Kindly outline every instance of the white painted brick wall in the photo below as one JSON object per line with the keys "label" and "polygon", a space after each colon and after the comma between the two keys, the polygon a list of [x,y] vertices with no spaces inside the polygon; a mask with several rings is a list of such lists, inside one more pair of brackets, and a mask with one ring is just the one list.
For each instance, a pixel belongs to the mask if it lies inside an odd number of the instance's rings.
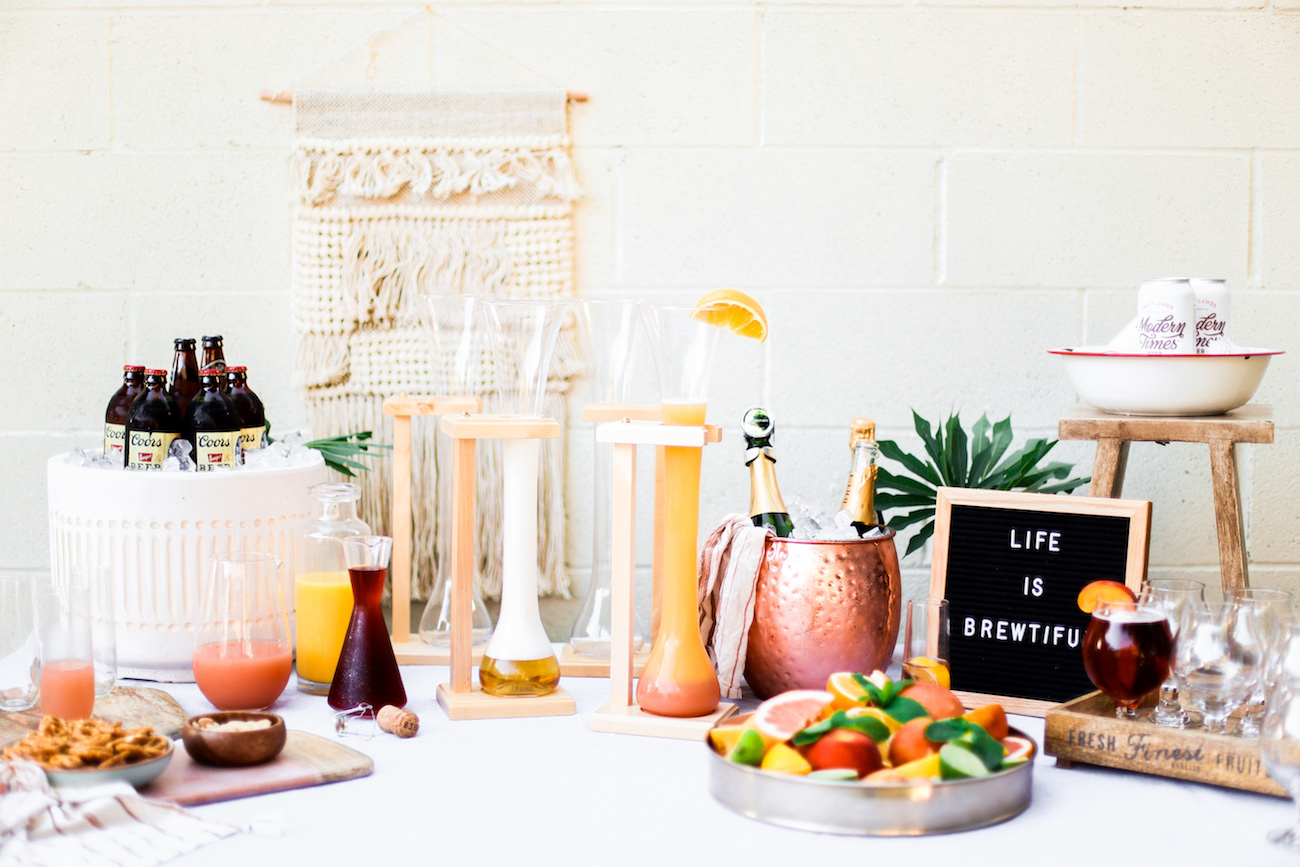
{"label": "white painted brick wall", "polygon": [[[563,86],[592,96],[569,110],[575,155],[587,196],[577,209],[579,290],[588,295],[688,300],[719,284],[751,290],[770,311],[771,340],[763,347],[725,340],[712,384],[711,419],[728,427],[724,442],[706,450],[702,529],[749,501],[736,424],[747,405],[766,403],[778,417],[779,474],[785,496],[835,500],[846,466],[845,429],[852,416],[874,415],[884,435],[916,448],[909,413],[1012,416],[1020,436],[1050,436],[1073,395],[1049,346],[1105,342],[1132,314],[1138,281],[1157,272],[1216,274],[1231,281],[1237,341],[1295,350],[1300,307],[1300,4],[1297,0],[932,0],[847,3],[673,0],[641,6],[579,0],[466,0],[378,39],[373,70],[364,37],[421,12],[421,4],[353,0],[7,0],[0,11],[0,362],[6,371],[5,404],[28,407],[0,422],[6,568],[29,571],[45,567],[44,457],[97,439],[101,410],[128,359],[166,365],[172,337],[223,331],[231,356],[248,362],[278,427],[303,425],[304,409],[291,384],[292,346],[288,319],[291,109],[258,101],[258,90],[307,83],[472,87]],[[1291,354],[1275,359],[1258,398],[1275,404],[1277,444],[1248,449],[1242,476],[1255,583],[1300,587],[1297,476],[1300,389]],[[1135,446],[1126,493],[1155,501],[1152,572],[1214,578],[1218,572],[1204,448]],[[569,558],[580,577],[590,561],[589,430],[571,430]],[[904,564],[909,596],[924,592],[929,560],[919,555]],[[1066,442],[1057,453],[1089,472],[1091,446]],[[650,359],[643,354],[637,397],[653,398]],[[575,603],[554,607],[555,633]]]}

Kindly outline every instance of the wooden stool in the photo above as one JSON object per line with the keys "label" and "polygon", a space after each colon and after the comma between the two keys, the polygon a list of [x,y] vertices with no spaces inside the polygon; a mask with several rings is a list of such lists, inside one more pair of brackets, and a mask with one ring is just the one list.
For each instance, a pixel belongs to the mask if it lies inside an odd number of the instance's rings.
{"label": "wooden stool", "polygon": [[1196,417],[1145,417],[1113,415],[1081,404],[1061,418],[1058,429],[1059,440],[1097,440],[1097,448],[1089,495],[1096,497],[1120,497],[1130,442],[1204,442],[1209,446],[1222,583],[1225,591],[1249,586],[1246,552],[1234,446],[1238,443],[1273,443],[1274,435],[1271,405],[1249,404],[1223,415]]}

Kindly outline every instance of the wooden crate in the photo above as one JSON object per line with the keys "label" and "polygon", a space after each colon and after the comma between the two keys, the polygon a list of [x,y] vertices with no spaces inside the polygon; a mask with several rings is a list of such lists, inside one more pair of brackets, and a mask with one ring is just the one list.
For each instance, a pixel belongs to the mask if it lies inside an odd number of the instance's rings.
{"label": "wooden crate", "polygon": [[[1116,719],[1112,701],[1100,692],[1094,692],[1046,711],[1044,752],[1057,757],[1057,767],[1071,767],[1076,763],[1123,769],[1284,797],[1290,797],[1285,789],[1267,775],[1261,759],[1258,739],[1206,733],[1203,729],[1176,729],[1155,725],[1141,719],[1134,721]],[[1155,705],[1153,695],[1144,705],[1145,710]]]}

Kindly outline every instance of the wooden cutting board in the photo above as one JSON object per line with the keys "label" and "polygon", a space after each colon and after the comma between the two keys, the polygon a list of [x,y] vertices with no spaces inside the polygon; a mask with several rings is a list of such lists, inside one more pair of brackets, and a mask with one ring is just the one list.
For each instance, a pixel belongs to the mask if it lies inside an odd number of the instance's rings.
{"label": "wooden cutting board", "polygon": [[142,795],[186,806],[203,804],[313,786],[367,776],[373,770],[373,762],[369,757],[345,745],[309,733],[289,730],[285,749],[273,760],[263,765],[241,768],[213,768],[193,762],[186,752],[182,741],[177,741],[171,762],[159,777],[140,790]]}
{"label": "wooden cutting board", "polygon": [[[93,716],[110,721],[120,720],[126,729],[146,725],[152,726],[158,734],[170,738],[178,737],[188,716],[175,700],[166,692],[152,688],[116,686],[109,695],[95,700]],[[38,705],[30,710],[16,713],[0,713],[0,742],[25,735],[38,728],[43,715]]]}

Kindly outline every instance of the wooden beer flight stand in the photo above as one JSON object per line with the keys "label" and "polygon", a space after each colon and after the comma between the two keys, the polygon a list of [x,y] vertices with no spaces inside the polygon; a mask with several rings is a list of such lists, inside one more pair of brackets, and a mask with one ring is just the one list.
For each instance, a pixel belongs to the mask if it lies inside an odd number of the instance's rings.
{"label": "wooden beer flight stand", "polygon": [[631,649],[634,602],[636,447],[646,445],[701,448],[720,439],[721,431],[716,425],[684,426],[637,422],[625,417],[622,421],[599,424],[596,433],[596,441],[613,443],[612,542],[610,701],[589,717],[589,727],[595,731],[703,741],[712,725],[736,712],[736,705],[724,701],[709,715],[687,718],[667,717],[643,711],[635,701],[633,693],[633,661]]}
{"label": "wooden beer flight stand", "polygon": [[[450,648],[427,645],[410,628],[410,586],[412,567],[412,455],[411,416],[436,416],[466,412],[480,412],[481,398],[468,396],[408,396],[404,394],[384,400],[383,413],[394,417],[393,468],[393,483],[391,507],[391,535],[394,541],[391,566],[392,584],[392,645],[399,665],[450,665]],[[481,647],[474,661],[481,657]]]}
{"label": "wooden beer flight stand", "polygon": [[1274,435],[1271,405],[1250,404],[1222,415],[1197,417],[1143,417],[1114,415],[1080,404],[1060,419],[1058,430],[1059,440],[1097,440],[1097,448],[1090,490],[1092,497],[1120,497],[1130,442],[1204,442],[1209,448],[1222,583],[1224,590],[1248,587],[1247,561],[1234,446],[1239,443],[1273,443]]}
{"label": "wooden beer flight stand", "polygon": [[472,583],[474,571],[477,473],[476,448],[478,439],[552,439],[560,437],[560,426],[555,419],[493,415],[474,415],[467,412],[459,415],[443,415],[439,429],[453,441],[452,472],[452,521],[451,566],[452,583],[450,629],[451,639],[450,653],[451,683],[437,686],[437,699],[451,720],[571,715],[576,711],[573,699],[561,686],[543,696],[496,696],[485,692],[471,680],[472,604]]}
{"label": "wooden beer flight stand", "polygon": [[[587,403],[583,410],[583,421],[598,423],[617,421],[624,419],[659,422],[661,415],[659,404],[601,403]],[[664,469],[663,451],[661,447],[656,450],[655,487],[655,512],[652,567],[653,595],[655,610],[654,620],[657,624],[661,582],[661,561],[663,522]],[[609,677],[611,661],[581,653],[569,642],[563,647],[560,658],[561,675],[565,677]],[[653,634],[645,636],[645,647],[633,655],[633,674],[639,675],[649,655],[649,644]]]}

